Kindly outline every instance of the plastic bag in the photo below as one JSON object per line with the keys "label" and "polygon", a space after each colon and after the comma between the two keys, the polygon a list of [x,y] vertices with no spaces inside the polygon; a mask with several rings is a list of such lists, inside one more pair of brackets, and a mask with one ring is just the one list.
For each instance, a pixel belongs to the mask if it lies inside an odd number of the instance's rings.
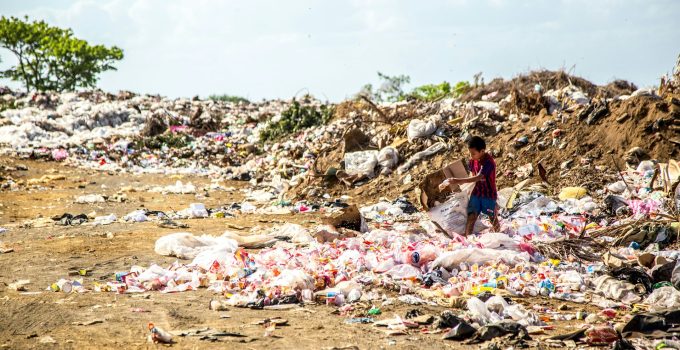
{"label": "plastic bag", "polygon": [[619,181],[608,185],[607,188],[610,192],[617,194],[620,194],[624,192],[627,188],[624,182],[623,181]]}
{"label": "plastic bag", "polygon": [[508,250],[502,250],[483,248],[463,248],[441,254],[433,263],[432,268],[442,267],[448,270],[459,267],[461,263],[472,264],[477,264],[481,265],[488,262],[502,261],[505,263],[513,266],[520,263],[527,263],[530,258],[529,254],[525,252],[519,252]]}
{"label": "plastic bag", "polygon": [[604,297],[628,304],[632,303],[636,303],[640,301],[641,297],[635,293],[636,287],[631,283],[619,280],[609,275],[602,275],[593,280],[597,292]]}
{"label": "plastic bag", "polygon": [[385,273],[390,276],[394,279],[417,279],[421,278],[422,274],[420,269],[409,264],[401,264],[394,266]]}
{"label": "plastic bag", "polygon": [[644,301],[644,304],[649,305],[651,311],[676,310],[680,309],[680,292],[671,286],[666,286],[655,289]]}
{"label": "plastic bag", "polygon": [[503,297],[496,295],[488,299],[485,303],[488,310],[496,313],[500,315],[509,305],[505,300]]}
{"label": "plastic bag", "polygon": [[103,225],[107,225],[112,223],[116,221],[117,219],[116,215],[114,214],[110,214],[110,215],[95,217],[93,224],[94,226]]}
{"label": "plastic bag", "polygon": [[173,185],[169,185],[165,187],[160,187],[160,186],[152,188],[150,192],[164,193],[187,194],[191,194],[196,193],[196,189],[194,185],[190,182],[186,184],[179,180]]}
{"label": "plastic bag", "polygon": [[217,237],[206,235],[200,236],[196,236],[190,233],[184,232],[179,232],[160,237],[155,243],[154,250],[157,254],[167,256],[175,256],[182,259],[194,259],[199,253],[212,247],[223,246],[225,251],[232,253],[235,252],[238,246],[235,240],[224,237]]}
{"label": "plastic bag", "polygon": [[314,289],[314,278],[301,270],[295,270],[288,269],[281,271],[281,272],[272,283],[272,286],[276,286],[293,290],[297,290]]}
{"label": "plastic bag", "polygon": [[350,153],[346,153],[344,157],[345,165],[345,171],[350,175],[356,175],[360,176],[373,177],[375,168],[378,163],[378,156],[379,152],[374,150],[370,150],[366,151],[362,151]]}
{"label": "plastic bag", "polygon": [[467,300],[467,307],[471,318],[481,325],[485,325],[491,323],[497,322],[501,320],[501,317],[497,314],[489,311],[486,304],[476,297],[473,297]]}
{"label": "plastic bag", "polygon": [[101,195],[95,194],[88,194],[90,195],[85,195],[77,197],[75,202],[80,204],[84,204],[101,203],[105,202],[105,198]]}
{"label": "plastic bag", "polygon": [[539,317],[535,314],[526,309],[520,304],[513,304],[506,307],[503,312],[504,315],[511,318],[515,321],[524,326],[541,325],[542,323]]}
{"label": "plastic bag", "polygon": [[196,218],[204,218],[209,216],[208,212],[204,204],[200,203],[191,203],[189,207],[180,211],[178,214],[185,217]]}
{"label": "plastic bag", "polygon": [[613,342],[619,339],[617,332],[612,327],[604,325],[606,326],[597,326],[586,330],[585,335],[586,335],[588,344],[608,344]]}
{"label": "plastic bag", "polygon": [[414,165],[419,162],[423,159],[427,157],[431,156],[445,149],[446,149],[446,144],[442,142],[437,142],[423,151],[417,153],[412,156],[403,164],[397,170],[398,174],[403,174]]}
{"label": "plastic bag", "polygon": [[437,127],[435,121],[431,120],[425,121],[417,119],[412,119],[409,123],[407,131],[407,135],[409,142],[413,142],[416,138],[421,138],[426,137],[434,133]]}
{"label": "plastic bag", "polygon": [[478,238],[478,242],[481,243],[484,248],[499,249],[503,249],[518,250],[519,243],[504,233],[491,232],[482,235]]}
{"label": "plastic bag", "polygon": [[[428,215],[432,221],[437,223],[449,236],[453,237],[454,232],[460,234],[464,233],[467,220],[467,207],[470,195],[474,187],[473,183],[461,185],[461,192],[453,193],[451,197],[447,201],[432,208],[428,211]],[[479,232],[487,228],[479,219],[474,225],[474,232]]]}
{"label": "plastic bag", "polygon": [[122,218],[126,221],[139,222],[144,222],[148,220],[148,219],[144,210],[136,210],[134,211],[129,213]]}
{"label": "plastic bag", "polygon": [[655,164],[652,161],[648,160],[644,160],[646,161],[641,161],[637,168],[637,171],[641,173],[652,172],[653,172],[655,168]]}
{"label": "plastic bag", "polygon": [[550,214],[555,212],[559,210],[557,203],[553,200],[548,197],[544,196],[540,196],[524,206],[521,207],[517,212],[513,214],[513,217],[523,217],[532,216],[536,217],[542,214]]}
{"label": "plastic bag", "polygon": [[396,166],[398,162],[398,151],[393,147],[389,146],[380,150],[380,151],[377,157],[378,162],[382,169],[381,172],[383,174],[389,174]]}
{"label": "plastic bag", "polygon": [[558,196],[559,199],[563,201],[567,199],[579,199],[585,196],[587,192],[586,188],[580,187],[566,187],[561,190],[561,191]]}
{"label": "plastic bag", "polygon": [[580,273],[574,270],[569,270],[564,273],[560,275],[557,280],[558,286],[567,287],[573,291],[579,291],[584,284],[584,280]]}
{"label": "plastic bag", "polygon": [[248,192],[246,198],[255,202],[268,202],[275,198],[275,194],[274,194],[269,191],[263,190],[254,190],[256,191],[252,191]]}

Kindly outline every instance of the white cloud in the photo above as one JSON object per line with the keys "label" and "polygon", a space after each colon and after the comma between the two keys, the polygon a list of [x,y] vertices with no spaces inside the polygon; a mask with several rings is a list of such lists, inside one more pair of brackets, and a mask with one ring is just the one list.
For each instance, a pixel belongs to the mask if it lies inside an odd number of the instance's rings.
{"label": "white cloud", "polygon": [[[471,78],[476,72],[484,71],[486,77],[501,75],[508,77],[538,65],[551,69],[578,64],[580,74],[602,83],[613,76],[632,79],[641,85],[652,83],[673,65],[678,53],[672,42],[680,42],[680,24],[672,15],[680,11],[680,2],[612,1],[593,2],[584,0],[554,2],[488,0],[484,1],[452,0],[423,3],[401,0],[373,0],[325,1],[303,0],[280,1],[272,0],[231,1],[187,0],[77,0],[62,3],[45,0],[28,8],[18,2],[10,7],[0,4],[1,13],[45,19],[52,24],[73,28],[76,34],[92,42],[116,45],[124,49],[126,58],[118,64],[119,70],[102,75],[101,86],[108,90],[124,89],[175,96],[216,93],[242,94],[255,99],[262,97],[290,97],[303,87],[336,100],[353,93],[364,83],[375,80],[375,71],[410,75],[414,84]],[[12,61],[3,53],[3,67]]]}

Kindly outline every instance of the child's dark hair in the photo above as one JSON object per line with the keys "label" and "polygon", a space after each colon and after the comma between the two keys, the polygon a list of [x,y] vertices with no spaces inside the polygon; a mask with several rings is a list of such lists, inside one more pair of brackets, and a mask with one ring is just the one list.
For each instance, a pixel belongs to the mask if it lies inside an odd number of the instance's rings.
{"label": "child's dark hair", "polygon": [[468,148],[476,149],[474,150],[481,151],[486,149],[486,144],[484,140],[484,139],[479,136],[472,136],[468,142],[468,144],[467,142]]}

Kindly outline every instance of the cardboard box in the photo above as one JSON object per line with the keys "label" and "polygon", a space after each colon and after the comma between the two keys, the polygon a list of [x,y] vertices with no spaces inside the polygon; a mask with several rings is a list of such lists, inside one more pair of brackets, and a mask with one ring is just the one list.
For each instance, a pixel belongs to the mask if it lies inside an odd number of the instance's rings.
{"label": "cardboard box", "polygon": [[420,194],[420,205],[426,210],[428,210],[434,206],[436,201],[437,202],[443,203],[450,194],[461,191],[459,185],[450,185],[448,189],[443,191],[439,191],[438,187],[446,178],[463,178],[469,176],[465,165],[462,158],[458,160],[455,161],[443,168],[427,175],[423,181],[419,184]]}

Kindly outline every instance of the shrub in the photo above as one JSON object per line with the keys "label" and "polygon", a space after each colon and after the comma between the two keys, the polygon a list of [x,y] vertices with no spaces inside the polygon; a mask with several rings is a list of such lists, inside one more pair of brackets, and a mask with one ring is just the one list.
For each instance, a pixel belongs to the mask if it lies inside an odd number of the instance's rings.
{"label": "shrub", "polygon": [[208,97],[210,100],[217,101],[227,102],[238,103],[245,103],[247,104],[251,102],[247,99],[239,96],[223,94],[221,95],[217,95],[213,94]]}
{"label": "shrub", "polygon": [[259,137],[262,142],[273,141],[285,136],[299,131],[308,127],[325,124],[331,119],[333,112],[332,107],[323,105],[318,109],[313,106],[303,106],[294,99],[292,105],[281,114],[281,118],[277,122],[272,122],[260,131]]}

